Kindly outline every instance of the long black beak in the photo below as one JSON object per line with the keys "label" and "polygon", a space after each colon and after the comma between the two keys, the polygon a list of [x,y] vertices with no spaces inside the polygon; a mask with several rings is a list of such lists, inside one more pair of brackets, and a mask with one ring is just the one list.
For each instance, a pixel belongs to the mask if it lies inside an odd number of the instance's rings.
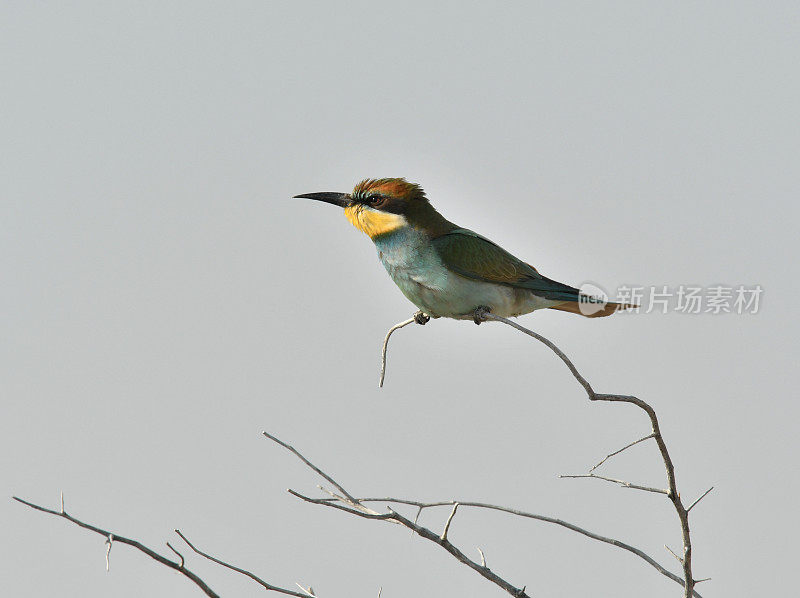
{"label": "long black beak", "polygon": [[320,192],[316,193],[302,194],[293,197],[296,198],[304,198],[321,201],[345,208],[351,204],[351,199],[349,195],[345,193],[331,192]]}

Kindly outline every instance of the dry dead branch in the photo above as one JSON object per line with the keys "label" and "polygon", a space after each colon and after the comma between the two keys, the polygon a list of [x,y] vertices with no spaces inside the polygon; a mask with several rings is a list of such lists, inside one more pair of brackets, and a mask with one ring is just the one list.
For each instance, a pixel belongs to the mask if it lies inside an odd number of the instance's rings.
{"label": "dry dead branch", "polygon": [[137,541],[103,529],[82,521],[68,514],[64,509],[62,496],[61,511],[52,510],[17,497],[12,497],[17,501],[33,509],[60,517],[78,526],[96,533],[104,537],[107,548],[106,553],[106,562],[108,568],[108,555],[113,541],[126,544],[135,548],[156,561],[184,575],[199,587],[208,597],[218,598],[218,594],[211,589],[201,578],[191,571],[185,568],[183,558],[178,562],[172,561]]}
{"label": "dry dead branch", "polygon": [[[648,435],[608,455],[590,470],[588,474],[561,477],[596,478],[619,484],[624,487],[637,489],[667,495],[679,519],[683,545],[683,556],[679,558],[683,572],[683,578],[680,582],[684,587],[684,598],[690,598],[697,595],[693,588],[698,581],[692,577],[692,547],[689,523],[689,512],[711,489],[705,493],[688,508],[684,505],[678,491],[673,462],[663,437],[655,410],[646,402],[636,396],[601,393],[597,393],[563,351],[547,338],[509,319],[481,310],[475,317],[475,322],[492,321],[503,323],[537,340],[549,348],[567,367],[578,383],[582,386],[590,401],[614,402],[631,404],[644,411],[650,421],[651,431]],[[667,490],[634,484],[621,480],[596,475],[592,472],[610,458],[633,446],[652,438],[656,443],[666,472]],[[381,382],[385,372],[386,342],[384,344]],[[461,501],[462,506],[468,504]]]}

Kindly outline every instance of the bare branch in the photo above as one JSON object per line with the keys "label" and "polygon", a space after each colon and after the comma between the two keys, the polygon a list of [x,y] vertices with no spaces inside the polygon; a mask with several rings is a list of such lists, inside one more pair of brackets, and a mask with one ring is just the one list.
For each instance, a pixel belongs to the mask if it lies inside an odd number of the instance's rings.
{"label": "bare branch", "polygon": [[437,544],[446,550],[459,561],[465,564],[477,572],[485,578],[491,581],[513,596],[520,598],[530,598],[525,591],[525,585],[521,588],[517,588],[490,570],[469,558],[461,551],[448,541],[443,539],[429,529],[418,525],[391,509],[389,509],[392,519],[413,530],[419,535]]}
{"label": "bare branch", "polygon": [[351,504],[356,508],[362,511],[374,514],[377,514],[377,512],[370,509],[359,503],[353,504],[346,498],[331,491],[320,485],[316,485],[319,489],[329,495],[334,500],[338,500],[344,503]]}
{"label": "bare branch", "polygon": [[665,548],[679,563],[683,564],[683,559],[676,554],[669,546],[665,544]]}
{"label": "bare branch", "polygon": [[353,506],[358,506],[358,501],[332,478],[315,466],[294,448],[263,430],[262,434],[274,442],[285,448],[294,454],[309,467],[318,474],[332,484],[347,498],[349,503]]}
{"label": "bare branch", "polygon": [[[424,507],[423,506],[419,506],[417,512],[415,516],[414,523],[417,523]],[[362,503],[363,502],[367,502],[362,499],[360,499]]]}
{"label": "bare branch", "polygon": [[75,518],[63,511],[63,506],[61,512],[45,508],[15,496],[14,500],[36,510],[54,515],[65,519],[83,528],[94,532],[105,537],[107,540],[113,537],[113,541],[119,542],[133,547],[160,563],[168,567],[177,571],[189,579],[199,587],[207,596],[214,598],[218,598],[218,596],[202,579],[179,563],[172,561],[137,541],[108,531],[90,524],[86,523]]}
{"label": "bare branch", "polygon": [[639,485],[623,480],[596,475],[592,473],[586,474],[565,475],[565,474],[559,475],[559,478],[592,478],[606,481],[614,483],[626,488],[636,489],[660,494],[669,495],[668,491],[663,489]]}
{"label": "bare branch", "polygon": [[589,472],[592,472],[601,466],[610,458],[617,455],[630,448],[640,443],[649,439],[654,438],[654,436],[652,433],[633,442],[632,442],[618,450],[608,454],[599,462],[590,468]]}
{"label": "bare branch", "polygon": [[687,512],[691,511],[700,501],[714,489],[714,486],[712,486],[707,490],[698,498],[687,508]]}
{"label": "bare branch", "polygon": [[[469,507],[493,510],[560,526],[595,540],[623,549],[637,556],[649,564],[662,574],[682,586],[684,582],[683,578],[669,571],[652,557],[641,550],[622,541],[592,532],[569,522],[556,518],[524,511],[504,506],[480,502],[468,501],[447,501],[425,502],[407,499],[387,497],[375,498],[358,498],[361,503],[377,502],[403,504],[417,507],[420,513],[422,509],[445,506],[451,506],[458,502],[459,506],[463,508]],[[319,502],[330,503],[330,499],[320,499]],[[701,598],[700,594],[695,591],[693,595],[697,598]]]}
{"label": "bare branch", "polygon": [[307,502],[314,504],[319,504],[339,510],[368,519],[386,520],[390,520],[393,518],[388,514],[383,514],[372,511],[367,511],[360,509],[355,509],[340,505],[330,499],[317,499],[306,496],[291,489],[286,489],[290,494]]}
{"label": "bare branch", "polygon": [[[592,539],[620,548],[637,556],[646,562],[662,574],[684,587],[684,579],[668,570],[645,552],[627,543],[589,531],[572,523],[559,519],[493,504],[470,501],[457,501],[453,500],[429,502],[391,497],[378,497],[352,498],[359,505],[378,502],[400,504],[417,507],[417,512],[414,521],[407,520],[388,507],[389,513],[366,512],[341,504],[337,504],[337,500],[347,504],[353,504],[349,501],[338,498],[311,498],[289,488],[288,493],[306,502],[336,509],[363,518],[387,521],[404,525],[415,533],[439,544],[443,544],[442,538],[431,531],[417,524],[419,516],[423,509],[442,506],[484,508],[557,525],[578,533]],[[478,564],[463,555],[463,559],[455,555],[457,559],[479,572],[485,577],[513,594],[504,584],[514,587],[497,576],[488,577],[479,570],[487,569],[483,552],[479,549],[482,563]],[[693,597],[702,598],[700,594],[693,590]],[[317,467],[304,461],[309,467],[317,471]],[[495,577],[503,582],[498,584]],[[455,512],[451,510],[451,519]]]}
{"label": "bare branch", "polygon": [[[628,445],[608,455],[591,469],[590,475],[565,477],[598,477],[624,486],[666,495],[672,504],[680,520],[684,550],[684,557],[681,561],[684,575],[683,579],[668,573],[653,560],[642,553],[647,560],[666,575],[684,585],[684,598],[690,598],[697,594],[694,590],[695,582],[692,575],[691,561],[692,549],[688,518],[689,509],[685,508],[678,492],[673,463],[660,429],[658,419],[654,409],[649,404],[635,396],[597,393],[563,351],[547,338],[506,318],[482,310],[480,314],[476,311],[475,318],[476,323],[487,320],[504,323],[537,340],[549,348],[567,367],[575,379],[583,388],[591,401],[623,402],[637,406],[646,413],[650,421],[652,430],[649,435]],[[620,480],[598,476],[591,473],[611,457],[649,438],[653,438],[656,442],[666,471],[668,486],[667,490],[636,485]],[[418,504],[413,501],[407,504]],[[365,498],[361,502],[368,502]]]}
{"label": "bare branch", "polygon": [[451,523],[455,515],[459,505],[456,501],[453,506],[452,510],[447,520],[444,528],[440,538],[443,541],[447,541],[447,536],[449,529]]}
{"label": "bare branch", "polygon": [[[679,517],[683,534],[684,558],[668,549],[682,565],[684,573],[683,579],[667,570],[646,553],[621,541],[594,533],[566,521],[491,504],[465,501],[445,501],[425,503],[419,501],[391,498],[357,498],[331,477],[312,463],[293,447],[266,432],[263,435],[291,452],[313,471],[332,484],[341,494],[321,488],[330,498],[313,499],[290,489],[292,495],[307,502],[333,508],[363,518],[386,521],[405,526],[414,533],[444,548],[456,559],[516,597],[527,598],[526,585],[519,589],[488,569],[483,551],[478,547],[481,558],[480,564],[469,558],[448,540],[448,531],[459,506],[491,509],[555,524],[593,539],[619,547],[641,558],[661,573],[685,587],[684,597],[700,596],[694,589],[694,585],[706,580],[695,580],[691,575],[691,543],[689,533],[688,514],[713,488],[707,490],[686,509],[677,490],[673,464],[662,436],[654,408],[635,396],[596,393],[567,356],[553,343],[544,337],[509,320],[489,313],[483,313],[475,319],[499,321],[511,326],[543,343],[561,359],[586,392],[591,401],[624,402],[637,406],[648,415],[652,428],[651,434],[635,441],[608,455],[583,475],[561,475],[570,478],[596,478],[631,488],[666,495],[672,503]],[[593,471],[605,463],[608,459],[650,438],[655,439],[667,473],[668,490],[638,485],[622,480],[595,475]],[[179,557],[180,563],[175,563],[136,541],[106,531],[76,519],[65,512],[62,492],[60,513],[15,497],[15,500],[35,509],[64,518],[73,523],[107,537],[106,561],[108,569],[108,556],[115,540],[131,545],[155,560],[179,572],[190,579],[209,596],[218,596],[199,577],[186,569],[183,556],[167,541],[167,547]],[[312,588],[297,584],[303,593],[274,586],[248,571],[227,563],[196,548],[179,530],[174,530],[194,552],[205,558],[250,578],[266,589],[301,598],[315,595]],[[418,519],[424,508],[446,505],[453,506],[440,536],[419,524]],[[388,513],[378,513],[363,504],[378,501],[416,506],[417,512],[414,522],[387,506]],[[395,326],[387,333],[383,346],[380,385],[384,380],[388,340],[394,331],[414,322],[424,324],[428,318],[421,312],[414,317]]]}
{"label": "bare branch", "polygon": [[110,562],[109,558],[114,539],[113,534],[109,534],[108,538],[106,539],[105,544],[107,545],[105,557],[106,567],[107,572],[110,571]]}
{"label": "bare branch", "polygon": [[490,312],[485,312],[481,314],[482,319],[496,321],[504,323],[535,339],[544,344],[549,348],[563,361],[575,378],[588,394],[591,399],[596,394],[587,380],[579,373],[577,369],[568,357],[551,341],[545,337],[526,328],[506,318],[494,315]]}
{"label": "bare branch", "polygon": [[294,596],[302,598],[306,598],[307,594],[298,592],[272,585],[262,579],[249,571],[230,564],[215,557],[197,548],[179,529],[174,529],[175,533],[186,543],[193,552],[213,562],[231,570],[241,574],[251,579],[266,589],[287,595]]}
{"label": "bare branch", "polygon": [[[388,507],[388,513],[378,513],[363,506],[360,501],[347,493],[339,484],[295,450],[285,443],[265,432],[266,436],[281,446],[290,450],[310,468],[337,487],[346,496],[345,505],[337,504],[337,498],[325,498],[315,499],[301,494],[291,489],[287,491],[298,499],[314,504],[336,509],[362,518],[387,521],[400,524],[410,529],[416,534],[437,544],[446,550],[459,561],[468,566],[512,595],[518,598],[530,598],[523,589],[518,588],[488,569],[471,559],[446,539],[446,531],[443,538],[431,530],[410,520]],[[455,512],[455,507],[448,521],[448,526]]]}
{"label": "bare branch", "polygon": [[169,547],[172,551],[174,553],[180,558],[180,567],[183,568],[184,564],[184,559],[183,555],[179,552],[168,542],[166,542],[167,547]]}
{"label": "bare branch", "polygon": [[565,364],[578,382],[583,387],[591,401],[623,402],[632,404],[645,411],[651,423],[652,435],[656,442],[665,467],[668,484],[668,496],[679,518],[682,535],[684,556],[681,560],[684,577],[684,598],[691,598],[695,583],[692,573],[692,548],[688,516],[689,512],[684,506],[677,488],[674,465],[661,432],[657,416],[654,409],[646,402],[634,396],[596,393],[588,382],[580,373],[568,357],[553,343],[544,337],[508,319],[489,313],[480,314],[482,319],[501,322],[514,328],[540,341],[553,351]]}
{"label": "bare branch", "polygon": [[394,332],[410,324],[417,322],[416,316],[390,327],[386,335],[382,346],[380,375],[379,380],[379,387],[383,387],[385,377],[388,343],[391,336]]}
{"label": "bare branch", "polygon": [[304,593],[300,595],[302,596],[309,596],[313,598],[317,598],[316,597],[313,591],[313,589],[310,585],[308,588],[305,588],[300,584],[296,582],[295,581],[295,585],[299,587],[303,592]]}

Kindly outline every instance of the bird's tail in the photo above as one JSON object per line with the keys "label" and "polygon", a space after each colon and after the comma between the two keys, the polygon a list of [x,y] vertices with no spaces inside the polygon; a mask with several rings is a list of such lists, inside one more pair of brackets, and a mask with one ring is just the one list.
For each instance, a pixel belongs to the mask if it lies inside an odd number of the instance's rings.
{"label": "bird's tail", "polygon": [[636,304],[626,303],[605,302],[601,299],[588,296],[579,289],[540,275],[525,282],[525,286],[539,296],[559,303],[549,308],[577,314],[586,317],[604,317],[621,310],[638,307]]}
{"label": "bird's tail", "polygon": [[608,316],[618,311],[633,308],[639,307],[638,305],[626,303],[617,303],[613,302],[601,303],[574,301],[567,301],[550,308],[580,315],[591,318]]}

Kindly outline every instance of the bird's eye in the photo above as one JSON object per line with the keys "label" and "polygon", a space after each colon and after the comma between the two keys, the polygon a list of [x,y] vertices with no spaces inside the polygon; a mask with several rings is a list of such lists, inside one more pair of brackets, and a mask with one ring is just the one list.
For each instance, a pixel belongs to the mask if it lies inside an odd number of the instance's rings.
{"label": "bird's eye", "polygon": [[370,206],[375,207],[382,205],[386,200],[385,196],[379,195],[373,195],[368,198],[368,202]]}

